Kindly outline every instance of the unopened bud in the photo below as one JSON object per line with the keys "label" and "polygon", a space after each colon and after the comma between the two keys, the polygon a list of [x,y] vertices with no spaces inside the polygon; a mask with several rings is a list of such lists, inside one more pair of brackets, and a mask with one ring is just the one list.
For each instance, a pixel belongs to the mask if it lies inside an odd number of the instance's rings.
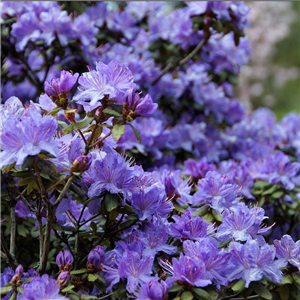
{"label": "unopened bud", "polygon": [[87,261],[87,269],[89,273],[94,273],[98,272],[102,268],[101,266],[104,260],[104,248],[100,246],[95,246],[97,247],[92,250],[91,250],[88,256]]}
{"label": "unopened bud", "polygon": [[91,165],[92,161],[92,155],[89,153],[87,156],[83,155],[82,155],[75,159],[71,168],[70,171],[73,172],[83,173],[84,171],[88,170]]}
{"label": "unopened bud", "polygon": [[68,285],[70,281],[70,272],[68,271],[64,271],[60,273],[57,279],[57,283],[59,284],[60,288],[61,289],[62,289],[67,286],[68,286]]}
{"label": "unopened bud", "polygon": [[59,252],[56,258],[56,262],[59,267],[60,271],[68,271],[72,269],[72,265],[74,260],[72,255],[71,254],[68,250],[64,250]]}

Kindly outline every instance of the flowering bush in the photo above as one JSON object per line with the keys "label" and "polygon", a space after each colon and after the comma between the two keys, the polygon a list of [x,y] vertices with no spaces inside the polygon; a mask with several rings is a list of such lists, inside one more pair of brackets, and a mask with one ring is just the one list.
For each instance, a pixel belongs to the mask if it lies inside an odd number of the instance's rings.
{"label": "flowering bush", "polygon": [[1,121],[2,218],[1,238],[3,266],[0,291],[3,299],[123,299],[130,298],[143,300],[190,299],[218,300],[223,299],[298,299],[300,292],[299,212],[300,208],[300,116],[291,113],[278,123],[270,110],[262,109],[246,114],[243,106],[231,95],[241,67],[249,61],[250,47],[243,32],[248,23],[249,8],[242,2],[203,2],[178,2],[173,5],[162,2],[105,2],[85,3],[82,12],[69,13],[56,2],[1,2],[1,11],[3,62]]}

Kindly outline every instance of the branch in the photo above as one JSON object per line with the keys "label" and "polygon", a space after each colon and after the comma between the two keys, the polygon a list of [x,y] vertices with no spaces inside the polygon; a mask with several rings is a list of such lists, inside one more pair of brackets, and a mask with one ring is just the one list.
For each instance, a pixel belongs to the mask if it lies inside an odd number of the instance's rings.
{"label": "branch", "polygon": [[65,195],[71,184],[74,177],[74,175],[71,175],[63,189],[60,194],[56,201],[55,200],[54,207],[56,208],[59,204]]}
{"label": "branch", "polygon": [[67,176],[60,180],[56,182],[56,183],[46,190],[46,192],[49,192],[50,191],[55,187],[71,177],[73,175],[67,175]]}
{"label": "branch", "polygon": [[11,214],[10,212],[11,220],[11,229],[10,246],[10,253],[13,255],[15,255],[15,251],[16,235],[16,221],[15,206],[12,206],[11,209]]}
{"label": "branch", "polygon": [[111,131],[103,137],[93,144],[87,147],[89,148],[89,149],[94,147],[95,146],[99,144],[105,139],[113,133]]}
{"label": "branch", "polygon": [[174,70],[177,66],[181,66],[183,65],[195,55],[197,54],[197,53],[203,46],[207,41],[209,39],[209,35],[203,39],[194,49],[192,52],[191,52],[184,58],[177,63],[177,61],[173,61],[173,62],[168,64],[162,72],[151,84],[152,85],[156,84],[161,78],[173,68]]}
{"label": "branch", "polygon": [[1,251],[1,256],[6,255],[6,259],[11,268],[15,271],[16,267],[15,259],[13,257],[9,251],[5,241],[5,239],[3,235],[3,233],[1,230],[1,244],[4,252],[3,255]]}

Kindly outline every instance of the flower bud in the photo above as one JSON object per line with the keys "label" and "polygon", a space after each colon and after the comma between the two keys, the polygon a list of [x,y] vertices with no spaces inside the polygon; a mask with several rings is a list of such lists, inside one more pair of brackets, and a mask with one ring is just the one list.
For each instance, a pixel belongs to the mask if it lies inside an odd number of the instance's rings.
{"label": "flower bud", "polygon": [[62,289],[69,285],[70,279],[70,272],[68,271],[64,271],[60,273],[57,279],[57,283],[59,284],[61,290]]}
{"label": "flower bud", "polygon": [[75,159],[72,166],[70,170],[72,172],[77,172],[82,173],[87,170],[88,170],[91,165],[92,161],[92,155],[89,153],[87,156],[83,155],[82,155]]}
{"label": "flower bud", "polygon": [[87,269],[89,273],[95,273],[101,270],[105,255],[104,250],[106,248],[104,248],[100,246],[96,246],[96,248],[91,251],[90,252],[87,259]]}
{"label": "flower bud", "polygon": [[72,255],[71,254],[68,250],[64,250],[59,252],[56,258],[56,262],[59,267],[60,272],[63,271],[68,271],[72,269],[72,265],[74,260]]}
{"label": "flower bud", "polygon": [[21,279],[23,275],[23,267],[24,266],[20,265],[16,268],[15,273],[16,274],[12,277],[11,282],[11,283],[17,287],[21,285]]}

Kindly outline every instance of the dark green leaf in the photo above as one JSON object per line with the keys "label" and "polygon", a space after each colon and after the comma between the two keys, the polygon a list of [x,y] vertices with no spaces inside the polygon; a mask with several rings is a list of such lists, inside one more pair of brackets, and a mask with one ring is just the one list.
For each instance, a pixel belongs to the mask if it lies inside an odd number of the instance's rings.
{"label": "dark green leaf", "polygon": [[271,300],[273,299],[272,295],[268,289],[260,283],[258,282],[252,282],[251,286],[252,286],[254,290],[258,295],[264,299]]}
{"label": "dark green leaf", "polygon": [[32,177],[27,177],[29,178],[25,178],[20,181],[19,181],[18,185],[20,186],[24,186],[28,184],[32,181],[34,181],[34,178]]}
{"label": "dark green leaf", "polygon": [[129,125],[132,129],[139,143],[141,143],[141,136],[137,129],[132,125],[133,124],[128,123]]}
{"label": "dark green leaf", "polygon": [[93,222],[91,222],[90,226],[92,229],[95,234],[97,231],[97,225]]}
{"label": "dark green leaf", "polygon": [[69,126],[68,125],[66,122],[65,122],[58,120],[57,121],[57,122],[60,128],[63,129]]}
{"label": "dark green leaf", "polygon": [[122,113],[121,115],[120,113],[113,110],[108,109],[104,109],[103,112],[106,114],[117,117],[122,117]]}
{"label": "dark green leaf", "polygon": [[292,276],[293,279],[297,286],[298,285],[300,288],[300,275],[299,275],[295,273],[293,273]]}
{"label": "dark green leaf", "polygon": [[32,174],[28,171],[20,171],[22,172],[17,172],[10,174],[14,177],[19,177],[23,178],[21,177],[26,177],[27,175],[27,177],[31,175]]}
{"label": "dark green leaf", "polygon": [[62,130],[63,134],[67,134],[73,132],[71,131],[81,129],[83,128],[90,124],[94,119],[95,118],[87,118],[83,120],[73,124],[71,124],[66,127]]}
{"label": "dark green leaf", "polygon": [[262,195],[268,195],[272,194],[277,190],[278,186],[277,185],[273,185],[273,186],[262,193]]}
{"label": "dark green leaf", "polygon": [[109,212],[111,211],[118,206],[118,196],[115,194],[106,193],[104,197],[104,202],[106,210]]}
{"label": "dark green leaf", "polygon": [[175,284],[170,288],[167,290],[170,292],[177,292],[182,290],[184,288],[182,286]]}
{"label": "dark green leaf", "polygon": [[284,192],[282,191],[278,191],[274,193],[271,195],[272,198],[277,199],[281,198],[284,194]]}
{"label": "dark green leaf", "polygon": [[208,293],[203,289],[199,288],[193,288],[193,290],[192,290],[195,295],[197,295],[197,298],[203,300],[210,300],[212,299]]}
{"label": "dark green leaf", "polygon": [[82,268],[83,269],[75,270],[71,271],[70,274],[72,275],[76,275],[85,273],[88,271],[86,269]]}
{"label": "dark green leaf", "polygon": [[284,285],[280,287],[279,286],[278,290],[277,290],[282,300],[288,300],[290,296],[289,287],[286,285]]}
{"label": "dark green leaf", "polygon": [[184,300],[190,300],[194,299],[194,296],[193,295],[190,291],[186,291],[181,294],[181,299]]}
{"label": "dark green leaf", "polygon": [[64,293],[69,291],[73,289],[74,287],[74,285],[71,285],[71,284],[66,287],[67,288],[62,289],[63,294]]}
{"label": "dark green leaf", "polygon": [[112,136],[115,141],[118,141],[124,133],[125,131],[125,125],[117,124],[113,126],[112,132]]}

